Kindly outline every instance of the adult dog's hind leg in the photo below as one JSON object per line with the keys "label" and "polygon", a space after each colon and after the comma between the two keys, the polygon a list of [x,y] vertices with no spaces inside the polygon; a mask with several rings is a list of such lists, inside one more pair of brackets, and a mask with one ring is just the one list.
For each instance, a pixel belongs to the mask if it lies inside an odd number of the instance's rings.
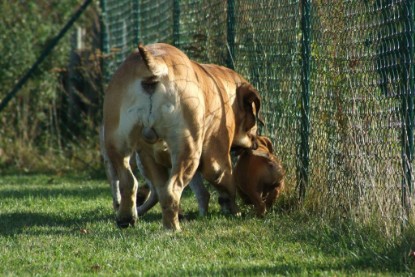
{"label": "adult dog's hind leg", "polygon": [[99,135],[100,143],[100,151],[104,162],[104,166],[107,178],[110,184],[111,188],[113,203],[113,207],[115,211],[117,211],[119,207],[121,201],[121,197],[119,189],[119,180],[116,174],[115,169],[110,160],[107,153],[104,142],[104,129],[103,124],[100,129]]}
{"label": "adult dog's hind leg", "polygon": [[130,163],[130,155],[123,155],[117,151],[116,151],[115,147],[106,147],[109,159],[114,167],[118,177],[119,181],[119,187],[121,198],[120,205],[117,214],[117,225],[122,228],[126,228],[130,225],[134,225],[137,219],[136,202],[136,195],[138,184],[136,179],[131,170]]}
{"label": "adult dog's hind leg", "polygon": [[180,140],[182,144],[170,147],[172,151],[170,156],[174,157],[172,161],[172,166],[170,174],[170,177],[165,186],[156,186],[160,204],[162,209],[163,219],[163,224],[165,228],[175,230],[180,230],[179,217],[178,218],[179,212],[180,200],[183,190],[193,177],[199,165],[200,157],[200,152],[196,150],[202,147],[198,147],[192,138],[187,137]]}

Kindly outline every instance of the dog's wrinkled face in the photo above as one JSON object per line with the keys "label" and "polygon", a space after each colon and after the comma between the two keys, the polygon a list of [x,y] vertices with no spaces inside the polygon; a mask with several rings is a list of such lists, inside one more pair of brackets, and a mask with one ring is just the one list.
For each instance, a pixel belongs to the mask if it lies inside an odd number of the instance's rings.
{"label": "dog's wrinkled face", "polygon": [[237,88],[236,97],[236,101],[235,101],[238,106],[238,111],[235,115],[236,128],[235,133],[235,137],[233,145],[239,147],[257,149],[257,120],[263,123],[259,116],[260,104],[261,100],[258,92],[252,85],[245,83]]}

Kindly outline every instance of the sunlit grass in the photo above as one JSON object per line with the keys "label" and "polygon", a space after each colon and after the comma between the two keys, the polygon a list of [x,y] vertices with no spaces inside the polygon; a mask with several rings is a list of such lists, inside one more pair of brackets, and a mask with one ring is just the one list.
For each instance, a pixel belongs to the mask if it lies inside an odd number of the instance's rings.
{"label": "sunlit grass", "polygon": [[225,217],[220,213],[214,194],[210,206],[210,214],[205,218],[198,218],[194,195],[187,191],[183,197],[183,209],[188,216],[182,223],[183,232],[177,233],[166,232],[161,225],[161,217],[159,205],[140,219],[134,228],[120,230],[115,225],[109,187],[105,180],[94,180],[84,176],[73,177],[67,176],[32,175],[28,176],[4,176],[0,181],[0,275],[50,275],[59,276],[99,274],[106,275],[189,275],[315,275],[324,276],[355,275],[359,276],[376,275],[394,276],[399,275],[411,275],[415,268],[415,261],[408,256],[409,251],[415,247],[414,232],[407,232],[398,237],[387,237],[370,227],[331,223],[308,215],[304,212],[296,211],[289,212],[276,208],[263,219],[256,219],[246,207],[241,218]]}

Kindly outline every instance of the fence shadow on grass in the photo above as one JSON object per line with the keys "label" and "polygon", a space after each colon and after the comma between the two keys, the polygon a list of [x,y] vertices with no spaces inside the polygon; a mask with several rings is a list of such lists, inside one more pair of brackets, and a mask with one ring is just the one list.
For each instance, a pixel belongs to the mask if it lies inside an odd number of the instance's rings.
{"label": "fence shadow on grass", "polygon": [[[296,228],[294,222],[305,220],[304,218],[299,218],[292,222],[293,225],[287,225],[289,229],[276,230],[276,236],[278,232],[284,232],[286,241],[290,241],[307,245],[319,250],[326,256],[331,256],[337,259],[342,256],[344,261],[340,264],[331,265],[328,269],[309,264],[301,266],[306,269],[322,271],[323,270],[341,270],[347,273],[352,273],[358,271],[367,271],[371,273],[383,273],[388,272],[392,274],[403,273],[408,272],[408,268],[412,263],[408,259],[407,255],[411,246],[409,242],[413,240],[412,232],[408,235],[403,234],[402,239],[388,244],[383,234],[373,226],[360,226],[353,223],[342,222],[332,222],[326,221],[323,226],[316,223],[310,222],[311,228]],[[291,232],[286,231],[291,229]]]}
{"label": "fence shadow on grass", "polygon": [[313,274],[313,272],[324,272],[330,276],[330,272],[337,272],[341,271],[347,275],[359,272],[361,273],[367,269],[368,274],[385,273],[385,271],[371,267],[358,267],[352,262],[350,263],[346,262],[342,264],[329,264],[331,263],[324,264],[312,262],[306,262],[294,264],[292,263],[288,264],[276,261],[275,265],[253,266],[251,265],[247,266],[243,264],[236,266],[224,267],[220,269],[216,269],[211,271],[201,270],[190,271],[183,272],[183,275],[187,276],[259,276],[263,275],[268,276],[275,276],[280,275],[284,276],[289,275],[299,276]]}

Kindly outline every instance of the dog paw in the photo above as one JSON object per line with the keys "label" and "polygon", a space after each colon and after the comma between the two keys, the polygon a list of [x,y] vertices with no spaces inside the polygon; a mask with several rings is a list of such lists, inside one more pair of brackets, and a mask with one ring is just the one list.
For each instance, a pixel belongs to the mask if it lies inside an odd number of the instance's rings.
{"label": "dog paw", "polygon": [[256,216],[259,218],[264,218],[266,213],[267,212],[265,208],[261,208],[256,211]]}
{"label": "dog paw", "polygon": [[136,220],[134,219],[130,219],[132,220],[117,220],[116,222],[118,227],[122,229],[123,229],[127,228],[131,226],[132,227],[136,226],[135,225]]}

